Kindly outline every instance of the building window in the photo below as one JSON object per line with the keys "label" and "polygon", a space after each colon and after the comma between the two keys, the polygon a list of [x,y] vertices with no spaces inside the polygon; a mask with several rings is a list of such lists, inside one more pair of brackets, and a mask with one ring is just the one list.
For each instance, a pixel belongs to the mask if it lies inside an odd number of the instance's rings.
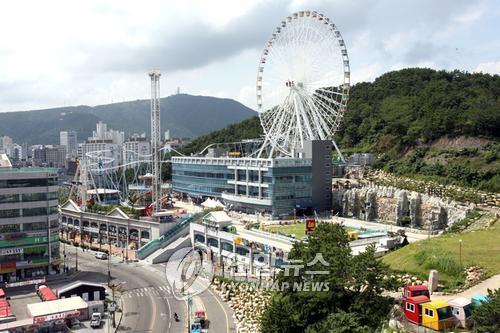
{"label": "building window", "polygon": [[20,210],[18,209],[11,209],[9,210],[0,210],[0,218],[11,218],[20,217]]}
{"label": "building window", "polygon": [[20,225],[18,224],[8,224],[4,225],[0,225],[0,233],[17,232],[21,231],[20,230]]}
{"label": "building window", "polygon": [[23,231],[31,231],[46,230],[47,228],[47,223],[45,222],[35,222],[33,223],[24,223],[23,226]]}
{"label": "building window", "polygon": [[19,202],[19,194],[9,194],[5,195],[0,195],[0,203],[4,203]]}
{"label": "building window", "polygon": [[406,310],[411,311],[409,312],[414,312],[415,308],[414,304],[407,302],[406,305]]}
{"label": "building window", "polygon": [[434,317],[434,311],[431,309],[425,308],[425,311],[424,312],[426,316],[430,317]]}

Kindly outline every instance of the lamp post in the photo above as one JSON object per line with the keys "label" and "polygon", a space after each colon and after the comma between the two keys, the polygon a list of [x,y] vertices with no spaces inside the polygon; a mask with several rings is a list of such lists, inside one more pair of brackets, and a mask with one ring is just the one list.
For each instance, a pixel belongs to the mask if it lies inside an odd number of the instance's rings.
{"label": "lamp post", "polygon": [[463,268],[462,261],[462,239],[460,239],[459,242],[459,253],[460,267]]}
{"label": "lamp post", "polygon": [[64,241],[63,246],[63,273],[67,272],[66,271],[66,244]]}
{"label": "lamp post", "polygon": [[78,246],[76,246],[75,255],[75,271],[78,272]]}
{"label": "lamp post", "polygon": [[108,259],[107,265],[108,275],[108,287],[110,287],[111,278],[110,267],[110,262],[111,254],[109,253],[107,257]]}

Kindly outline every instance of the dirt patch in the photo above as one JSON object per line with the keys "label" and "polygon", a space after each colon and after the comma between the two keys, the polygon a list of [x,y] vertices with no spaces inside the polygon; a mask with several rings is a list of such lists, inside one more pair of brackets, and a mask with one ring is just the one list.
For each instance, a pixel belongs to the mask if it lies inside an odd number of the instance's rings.
{"label": "dirt patch", "polygon": [[475,137],[470,137],[461,136],[453,138],[447,137],[442,137],[432,142],[431,147],[435,148],[444,149],[455,149],[457,150],[467,148],[480,148],[486,145],[491,142],[491,140]]}

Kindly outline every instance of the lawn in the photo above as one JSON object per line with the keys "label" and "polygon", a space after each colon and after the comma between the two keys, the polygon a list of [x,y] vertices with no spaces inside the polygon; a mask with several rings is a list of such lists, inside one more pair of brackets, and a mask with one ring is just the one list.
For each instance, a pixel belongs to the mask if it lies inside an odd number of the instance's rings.
{"label": "lawn", "polygon": [[294,234],[296,239],[300,239],[305,236],[305,223],[295,223],[297,224],[283,225],[279,225],[267,226],[263,229],[270,232],[275,233],[276,233],[280,232],[286,235],[290,236]]}
{"label": "lawn", "polygon": [[[289,236],[294,235],[296,239],[300,239],[305,236],[305,223],[295,223],[297,224],[283,225],[276,225],[268,226],[264,227],[264,230],[267,231],[274,233],[278,233],[279,232]],[[347,227],[346,228],[345,226],[346,231],[350,231],[354,229]]]}
{"label": "lawn", "polygon": [[[500,225],[496,225],[488,230],[473,231],[461,233],[447,234],[428,240],[413,243],[401,249],[390,253],[383,257],[383,261],[390,265],[393,270],[410,273],[426,279],[430,269],[437,269],[439,272],[440,283],[444,284],[446,289],[452,289],[459,285],[463,282],[463,267],[467,267],[476,265],[486,269],[487,276],[500,274]],[[460,244],[459,240],[462,240],[462,267],[460,264]]]}

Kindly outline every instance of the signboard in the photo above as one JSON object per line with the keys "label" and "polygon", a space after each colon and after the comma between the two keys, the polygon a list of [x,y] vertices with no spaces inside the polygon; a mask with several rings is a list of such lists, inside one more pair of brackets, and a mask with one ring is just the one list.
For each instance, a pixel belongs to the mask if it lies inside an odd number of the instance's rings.
{"label": "signboard", "polygon": [[0,273],[2,274],[7,273],[11,273],[16,271],[16,262],[10,262],[6,263],[0,263]]}
{"label": "signboard", "polygon": [[46,279],[44,278],[40,278],[42,279],[37,279],[25,281],[16,282],[12,283],[6,283],[5,286],[7,288],[12,287],[16,287],[30,285],[38,284],[42,284],[46,282]]}
{"label": "signboard", "polygon": [[308,234],[313,231],[316,227],[316,220],[314,219],[307,219],[306,222],[306,234]]}
{"label": "signboard", "polygon": [[22,254],[23,252],[23,248],[9,248],[7,249],[0,249],[0,255],[5,255]]}
{"label": "signboard", "polygon": [[80,312],[77,310],[70,310],[72,311],[68,311],[44,316],[35,317],[34,320],[34,324],[40,324],[51,321],[65,319],[74,318],[79,316]]}

